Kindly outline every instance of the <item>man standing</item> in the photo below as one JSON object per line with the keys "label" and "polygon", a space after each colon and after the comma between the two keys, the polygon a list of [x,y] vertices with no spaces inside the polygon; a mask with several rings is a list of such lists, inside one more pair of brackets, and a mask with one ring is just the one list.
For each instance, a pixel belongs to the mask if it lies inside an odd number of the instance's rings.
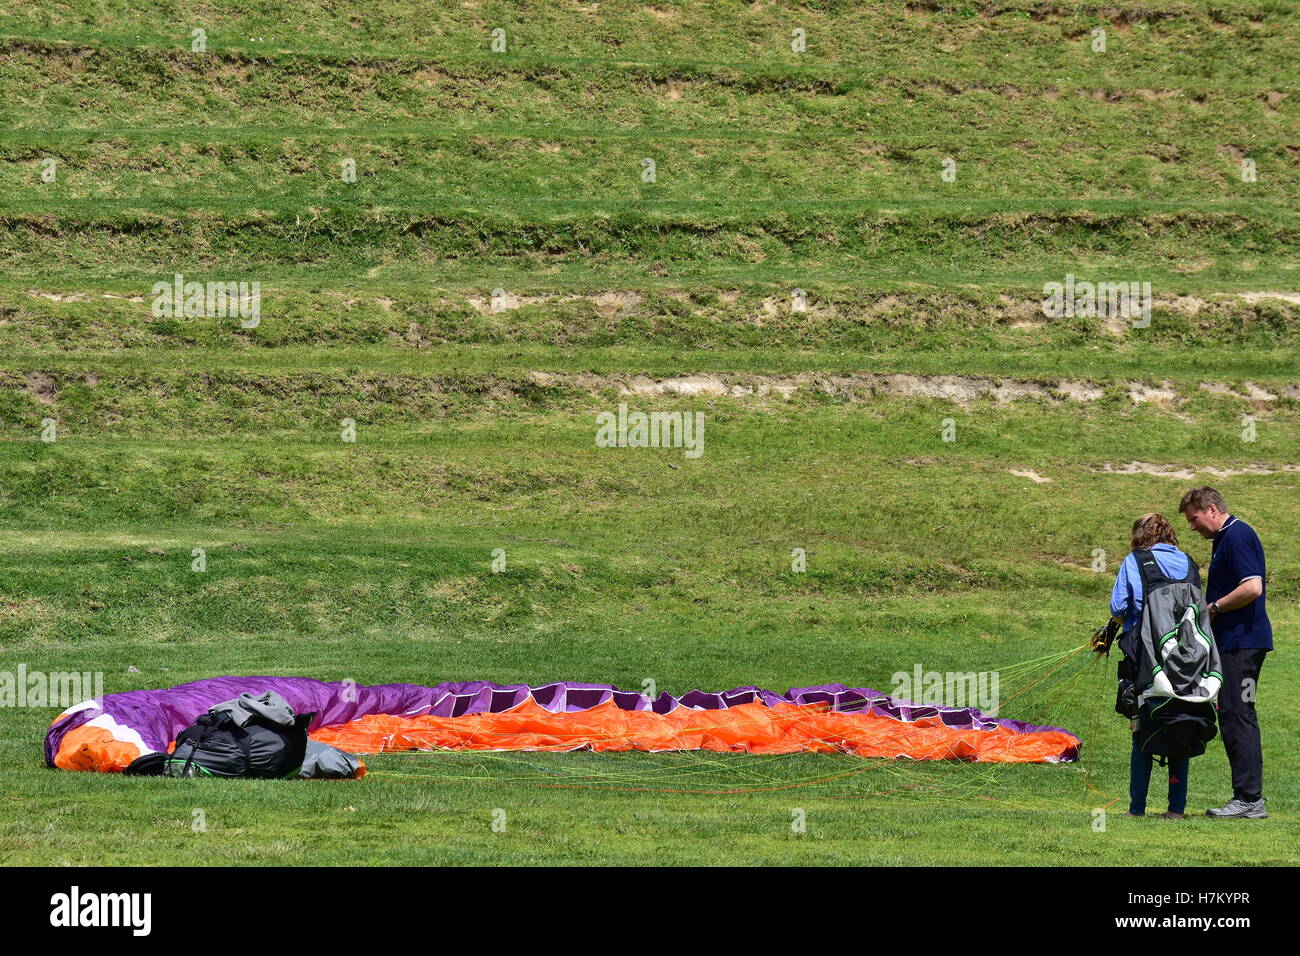
{"label": "man standing", "polygon": [[1262,747],[1255,705],[1260,671],[1265,656],[1273,647],[1271,626],[1265,607],[1265,562],[1262,544],[1252,527],[1228,513],[1223,497],[1211,487],[1197,487],[1184,494],[1179,509],[1195,532],[1213,541],[1205,595],[1225,675],[1219,698],[1219,723],[1232,773],[1233,799],[1224,806],[1206,811],[1211,818],[1267,818],[1262,795]]}

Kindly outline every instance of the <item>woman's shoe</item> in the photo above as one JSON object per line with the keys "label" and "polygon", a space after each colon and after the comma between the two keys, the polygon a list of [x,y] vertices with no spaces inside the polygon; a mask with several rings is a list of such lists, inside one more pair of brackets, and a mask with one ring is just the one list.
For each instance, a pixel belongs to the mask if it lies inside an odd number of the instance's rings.
{"label": "woman's shoe", "polygon": [[1180,820],[1185,819],[1185,814],[1168,811],[1161,815],[1162,819]]}

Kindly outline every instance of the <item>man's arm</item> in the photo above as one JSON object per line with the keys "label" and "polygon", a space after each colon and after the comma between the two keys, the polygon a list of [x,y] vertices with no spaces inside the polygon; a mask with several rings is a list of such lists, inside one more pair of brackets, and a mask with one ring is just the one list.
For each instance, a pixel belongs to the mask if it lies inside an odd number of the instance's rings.
{"label": "man's arm", "polygon": [[[1241,582],[1233,591],[1214,602],[1220,613],[1231,611],[1244,607],[1259,597],[1263,592],[1263,585],[1261,577],[1249,577]],[[1211,619],[1217,615],[1211,608]]]}
{"label": "man's arm", "polygon": [[[1220,613],[1234,611],[1247,605],[1262,595],[1265,569],[1262,544],[1250,528],[1228,543],[1229,551],[1225,556],[1225,569],[1237,576],[1240,583],[1233,590],[1216,601]],[[1212,619],[1216,615],[1211,611]]]}

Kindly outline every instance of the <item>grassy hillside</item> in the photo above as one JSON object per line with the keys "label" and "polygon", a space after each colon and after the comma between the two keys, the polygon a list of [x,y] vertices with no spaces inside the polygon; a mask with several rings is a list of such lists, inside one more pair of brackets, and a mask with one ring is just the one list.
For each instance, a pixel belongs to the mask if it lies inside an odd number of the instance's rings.
{"label": "grassy hillside", "polygon": [[[1131,519],[1151,509],[1173,515],[1187,486],[1214,483],[1265,541],[1277,650],[1263,671],[1260,695],[1271,819],[1258,826],[1123,820],[1128,744],[1104,666],[1006,704],[1003,715],[1064,725],[1085,740],[1085,760],[1071,766],[915,766],[815,755],[392,755],[369,759],[370,778],[342,785],[146,781],[46,771],[38,744],[56,709],[0,709],[0,753],[11,799],[0,802],[0,858],[9,863],[468,863],[1295,864],[1295,637],[1300,621],[1300,293],[1296,255],[1300,136],[1293,71],[1300,18],[1293,3],[543,3],[189,4],[18,0],[0,16],[0,671],[102,670],[109,693],[230,674],[280,673],[372,683],[597,681],[680,692],[837,681],[886,689],[898,670],[1003,670],[1007,689],[1100,624]],[[595,415],[618,406],[705,414],[705,450],[597,448]],[[1111,317],[1047,318],[1042,285],[1066,278],[1152,283],[1150,327]],[[186,279],[260,283],[260,322],[155,314],[153,283]],[[1191,812],[1227,801],[1227,764],[1218,741],[1191,768]],[[1203,566],[1209,546],[1186,531],[1183,544]],[[807,834],[790,832],[794,809],[807,812]]]}

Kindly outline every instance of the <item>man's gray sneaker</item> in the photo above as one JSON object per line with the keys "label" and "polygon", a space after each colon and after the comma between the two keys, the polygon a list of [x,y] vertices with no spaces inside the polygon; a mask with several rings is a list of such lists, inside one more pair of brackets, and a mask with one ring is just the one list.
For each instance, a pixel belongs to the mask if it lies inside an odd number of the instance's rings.
{"label": "man's gray sneaker", "polygon": [[1242,818],[1255,819],[1268,818],[1264,798],[1251,802],[1235,798],[1223,807],[1207,810],[1207,816],[1218,819]]}

